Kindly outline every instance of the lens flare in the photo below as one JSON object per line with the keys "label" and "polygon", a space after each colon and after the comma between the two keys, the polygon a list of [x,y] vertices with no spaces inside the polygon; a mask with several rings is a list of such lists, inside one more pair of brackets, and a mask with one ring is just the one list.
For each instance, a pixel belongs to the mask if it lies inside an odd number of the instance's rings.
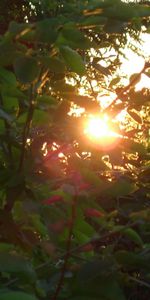
{"label": "lens flare", "polygon": [[114,132],[109,123],[109,119],[107,116],[101,117],[103,118],[93,116],[89,118],[85,125],[85,129],[84,132],[88,139],[94,144],[101,147],[106,148],[111,148],[115,146],[117,141],[119,137],[119,134],[115,132]]}

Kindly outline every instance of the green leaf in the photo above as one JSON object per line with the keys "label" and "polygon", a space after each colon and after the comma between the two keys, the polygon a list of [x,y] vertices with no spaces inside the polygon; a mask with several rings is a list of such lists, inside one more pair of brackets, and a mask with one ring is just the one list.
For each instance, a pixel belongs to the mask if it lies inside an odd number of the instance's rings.
{"label": "green leaf", "polygon": [[21,56],[17,58],[14,63],[14,69],[15,73],[19,80],[20,81],[25,84],[33,82],[38,77],[40,70],[40,66],[39,68],[38,62],[35,58],[28,56]]}
{"label": "green leaf", "polygon": [[18,39],[19,38],[23,36],[29,32],[30,32],[33,26],[32,24],[26,23],[18,23],[14,21],[10,22],[8,29],[12,36],[13,34],[14,38],[16,35]]}
{"label": "green leaf", "polygon": [[44,125],[46,122],[46,124],[50,124],[51,122],[51,115],[48,113],[39,109],[35,109],[34,112],[32,121],[34,125]]}
{"label": "green leaf", "polygon": [[119,82],[120,82],[121,77],[120,79],[120,77],[115,77],[117,78],[112,79],[109,85],[109,87],[111,87],[115,85]]}
{"label": "green leaf", "polygon": [[6,243],[1,243],[0,241],[0,252],[7,252],[14,249],[16,247],[12,244]]}
{"label": "green leaf", "polygon": [[6,272],[14,274],[18,274],[18,275],[22,276],[27,279],[34,280],[36,279],[36,275],[31,265],[24,257],[7,253],[1,252],[0,253],[0,272]]}
{"label": "green leaf", "polygon": [[97,297],[99,298],[95,297],[97,298],[94,297],[82,296],[77,296],[69,298],[69,300],[102,300],[104,299]]}
{"label": "green leaf", "polygon": [[128,228],[122,231],[122,233],[126,235],[129,239],[137,244],[137,245],[142,246],[143,246],[143,242],[140,236],[136,231],[131,228]]}
{"label": "green leaf", "polygon": [[31,295],[23,292],[17,291],[8,291],[6,292],[0,292],[0,299],[3,300],[39,300],[33,295]]}
{"label": "green leaf", "polygon": [[72,71],[82,76],[85,74],[85,66],[83,61],[80,55],[74,50],[67,46],[61,46],[60,49],[60,51],[67,65],[71,70]]}
{"label": "green leaf", "polygon": [[[16,78],[14,74],[13,72],[12,74],[12,72],[5,69],[1,67],[0,68],[0,82],[4,84],[8,84],[10,89],[11,88],[13,87],[11,86],[16,86],[17,83]],[[7,87],[8,89],[8,86]]]}
{"label": "green leaf", "polygon": [[26,98],[25,94],[16,86],[9,83],[5,83],[7,84],[3,84],[1,88],[1,92],[2,96],[17,98]]}
{"label": "green leaf", "polygon": [[109,18],[118,19],[123,21],[127,21],[133,19],[133,18],[144,17],[150,16],[150,8],[147,6],[135,4],[124,3],[116,1],[116,3],[115,3],[109,7],[108,7],[105,9],[104,10],[103,15],[109,17]]}
{"label": "green leaf", "polygon": [[48,57],[50,56],[43,56],[45,57],[41,57],[41,59],[40,59],[43,65],[44,66],[49,69],[50,72],[59,73],[57,74],[61,73],[64,73],[65,71],[65,65],[63,61],[58,58]]}
{"label": "green leaf", "polygon": [[54,43],[56,41],[58,34],[56,30],[56,26],[58,25],[58,20],[53,18],[49,18],[36,23],[35,33],[34,37],[38,42],[47,43]]}
{"label": "green leaf", "polygon": [[91,171],[87,168],[81,168],[80,171],[84,179],[89,183],[95,186],[96,187],[104,187],[104,183],[103,182],[95,173],[96,172]]}
{"label": "green leaf", "polygon": [[10,111],[11,112],[13,110],[18,108],[18,102],[17,98],[13,97],[3,96],[3,106],[6,111]]}
{"label": "green leaf", "polygon": [[[62,31],[61,33],[65,39],[64,42],[65,44],[70,46],[70,47],[83,49],[87,49],[93,46],[92,45],[92,44],[88,38],[86,38],[82,32],[81,32],[76,28],[71,27],[67,26],[65,26]],[[65,42],[66,39],[66,44]]]}
{"label": "green leaf", "polygon": [[32,225],[36,231],[38,231],[41,235],[46,236],[48,232],[47,231],[46,227],[45,226],[41,221],[40,216],[37,214],[33,214],[33,212],[30,216],[30,220]]}
{"label": "green leaf", "polygon": [[82,265],[81,269],[79,271],[78,275],[78,279],[81,283],[82,282],[90,284],[90,281],[94,281],[97,277],[105,276],[110,273],[111,270],[113,265],[112,260],[104,260],[96,259],[94,260]]}
{"label": "green leaf", "polygon": [[121,179],[115,182],[109,183],[107,187],[107,190],[104,191],[104,194],[111,197],[118,197],[127,195],[135,191],[137,188],[135,184],[127,180]]}
{"label": "green leaf", "polygon": [[95,234],[95,230],[94,229],[90,224],[85,221],[84,220],[84,219],[78,217],[78,219],[76,221],[74,229],[76,231],[74,232],[79,231],[80,231],[84,234],[89,238],[90,238]]}
{"label": "green leaf", "polygon": [[128,251],[122,250],[115,252],[115,256],[118,263],[130,270],[131,269],[140,269],[138,268],[145,270],[150,270],[149,261],[150,261],[150,257],[148,256],[142,255]]}
{"label": "green leaf", "polygon": [[0,42],[0,65],[3,66],[8,66],[12,64],[13,60],[14,60],[16,55],[16,51],[15,46],[12,41],[6,40],[5,39]]}
{"label": "green leaf", "polygon": [[106,23],[107,19],[107,18],[100,16],[88,16],[90,17],[86,17],[82,22],[81,20],[80,25],[84,27],[85,28],[92,28],[97,26],[98,25],[102,25]]}
{"label": "green leaf", "polygon": [[52,96],[51,96],[44,94],[37,97],[37,99],[38,103],[41,104],[45,104],[51,107],[52,106],[57,106],[58,104],[58,100]]}

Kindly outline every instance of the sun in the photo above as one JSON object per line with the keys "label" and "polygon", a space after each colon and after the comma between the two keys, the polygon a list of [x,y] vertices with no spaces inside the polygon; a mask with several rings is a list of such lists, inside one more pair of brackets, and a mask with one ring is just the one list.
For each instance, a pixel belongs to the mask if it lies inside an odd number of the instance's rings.
{"label": "sun", "polygon": [[107,123],[104,119],[97,118],[95,117],[96,118],[92,117],[94,118],[89,119],[86,130],[85,131],[92,137],[96,139],[98,139],[102,137],[110,135],[109,134],[109,127]]}
{"label": "sun", "polygon": [[108,116],[99,117],[95,116],[90,116],[85,124],[84,129],[85,127],[84,132],[87,138],[90,141],[94,144],[103,148],[111,148],[115,146],[118,138],[119,138],[119,134],[115,132],[114,132],[109,123],[109,119]]}

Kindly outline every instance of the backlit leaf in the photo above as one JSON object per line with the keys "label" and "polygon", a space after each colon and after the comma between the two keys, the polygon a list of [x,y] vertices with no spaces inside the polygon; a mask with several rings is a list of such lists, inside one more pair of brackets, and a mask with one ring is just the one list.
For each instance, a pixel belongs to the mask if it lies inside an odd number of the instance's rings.
{"label": "backlit leaf", "polygon": [[133,120],[140,124],[142,124],[142,119],[138,113],[133,110],[127,110],[129,115],[130,115],[132,119],[135,119]]}
{"label": "backlit leaf", "polygon": [[72,71],[82,76],[85,74],[85,66],[83,61],[80,55],[74,50],[67,46],[62,46],[61,48],[60,46],[60,51],[67,65],[71,70]]}

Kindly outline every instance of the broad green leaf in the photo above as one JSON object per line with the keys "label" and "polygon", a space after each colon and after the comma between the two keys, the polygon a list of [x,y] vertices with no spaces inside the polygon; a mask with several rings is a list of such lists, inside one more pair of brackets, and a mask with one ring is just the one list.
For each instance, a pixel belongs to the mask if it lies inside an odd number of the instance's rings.
{"label": "broad green leaf", "polygon": [[139,270],[137,269],[149,270],[150,272],[150,256],[149,254],[145,254],[141,255],[140,253],[135,253],[130,251],[120,250],[115,253],[115,255],[117,262],[127,269],[132,270],[130,269]]}
{"label": "broad green leaf", "polygon": [[112,79],[109,85],[109,87],[111,87],[115,85],[119,82],[120,82],[121,77],[120,79],[120,77],[115,77],[117,78]]}
{"label": "broad green leaf", "polygon": [[42,95],[37,97],[37,100],[39,104],[47,104],[45,105],[52,107],[50,106],[54,106],[54,107],[58,105],[58,100],[52,96],[51,96],[44,94]]}
{"label": "broad green leaf", "polygon": [[115,20],[109,19],[108,20],[104,28],[105,31],[111,34],[115,34],[119,33],[120,34],[124,32],[126,28],[126,23],[119,20],[113,19]]}
{"label": "broad green leaf", "polygon": [[44,66],[48,69],[49,69],[50,72],[58,73],[62,73],[65,72],[65,65],[63,61],[58,58],[46,56],[44,56],[40,58],[40,60]]}
{"label": "broad green leaf", "polygon": [[39,125],[50,124],[51,122],[51,115],[45,111],[39,109],[35,109],[34,112],[32,121],[34,125]]}
{"label": "broad green leaf", "polygon": [[0,272],[6,272],[14,274],[17,274],[28,279],[29,278],[30,280],[34,280],[36,279],[36,275],[31,265],[24,257],[7,253],[1,252],[0,253]]}
{"label": "broad green leaf", "polygon": [[18,102],[17,98],[13,97],[3,96],[3,106],[5,110],[9,112],[10,111],[11,113],[12,109],[14,112],[14,110],[16,111],[18,107]]}
{"label": "broad green leaf", "polygon": [[14,59],[15,59],[16,53],[15,44],[10,40],[11,41],[7,40],[5,40],[5,39],[0,42],[0,66],[7,66],[11,65]]}
{"label": "broad green leaf", "polygon": [[22,292],[18,291],[8,291],[6,292],[0,292],[0,299],[3,300],[39,300],[33,295]]}
{"label": "broad green leaf", "polygon": [[[101,286],[100,295],[105,299],[112,300],[116,299],[117,300],[126,300],[125,296],[122,289],[120,288],[119,284],[115,278],[113,277],[108,278],[106,277],[107,278],[102,278],[100,282],[100,288]],[[97,283],[98,285],[98,282]]]}
{"label": "broad green leaf", "polygon": [[99,187],[100,189],[100,187],[104,188],[104,184],[102,180],[94,173],[96,172],[91,171],[87,168],[81,168],[81,170],[80,171],[84,179],[89,183],[95,186],[95,187]]}
{"label": "broad green leaf", "polygon": [[90,16],[84,19],[84,20],[80,22],[80,25],[84,27],[85,28],[92,28],[97,26],[98,25],[102,25],[106,23],[107,19],[107,18],[100,16]]}
{"label": "broad green leaf", "polygon": [[[47,112],[43,110],[39,109],[35,109],[33,115],[32,121],[33,125],[42,125],[46,124],[46,125],[51,123],[51,114],[50,114]],[[18,123],[20,124],[24,124],[26,122],[27,118],[27,113],[22,113],[24,114],[21,114],[17,120]]]}
{"label": "broad green leaf", "polygon": [[35,36],[34,35],[35,40],[36,40],[43,43],[54,43],[56,41],[57,37],[58,34],[56,29],[58,24],[58,20],[53,18],[49,18],[36,23]]}
{"label": "broad green leaf", "polygon": [[32,213],[29,217],[30,221],[31,221],[31,225],[33,226],[35,230],[39,232],[41,235],[46,236],[47,234],[47,230],[45,226],[42,222],[39,215],[35,214]]}
{"label": "broad green leaf", "polygon": [[[9,71],[2,67],[0,67],[0,82],[4,84],[5,84],[4,86],[4,88],[6,84],[8,85],[7,88],[8,88],[9,85],[9,88],[12,88],[13,85],[15,87],[17,83],[16,78],[13,72]],[[3,89],[3,86],[2,87]]]}
{"label": "broad green leaf", "polygon": [[87,222],[82,219],[80,217],[78,218],[77,219],[74,226],[74,230],[75,234],[77,230],[77,232],[79,231],[86,235],[89,239],[93,236],[94,236],[95,232],[94,228]]}
{"label": "broad green leaf", "polygon": [[80,282],[84,282],[86,285],[86,283],[90,284],[90,281],[92,281],[96,279],[97,277],[101,277],[105,276],[111,272],[113,265],[112,260],[105,260],[95,259],[91,261],[85,264],[84,263],[78,273],[78,277],[77,277]]}
{"label": "broad green leaf", "polygon": [[82,76],[85,74],[85,66],[83,61],[80,55],[74,50],[67,46],[61,46],[60,48],[60,52],[62,55],[67,65],[71,70],[72,71]]}
{"label": "broad green leaf", "polygon": [[104,194],[111,197],[119,197],[127,195],[135,191],[136,189],[137,191],[137,188],[135,184],[135,183],[128,181],[129,180],[120,179],[113,183],[113,182],[108,184],[107,188],[108,189],[104,191]]}
{"label": "broad green leaf", "polygon": [[93,297],[83,296],[76,296],[74,297],[68,298],[68,300],[102,300],[104,299],[97,297],[99,298],[95,297],[97,298]]}
{"label": "broad green leaf", "polygon": [[122,3],[117,1],[114,5],[111,6],[104,9],[103,14],[103,15],[108,17],[111,18],[111,17],[117,19],[124,21],[127,21],[133,19],[133,18],[144,17],[150,16],[150,9],[148,6],[132,4],[130,5],[127,3]]}
{"label": "broad green leaf", "polygon": [[128,228],[122,231],[122,233],[126,235],[129,239],[137,244],[137,245],[142,246],[143,246],[143,242],[140,236],[136,231],[131,228]]}
{"label": "broad green leaf", "polygon": [[0,242],[0,252],[7,252],[14,249],[14,245],[13,244],[5,243]]}
{"label": "broad green leaf", "polygon": [[19,81],[20,81],[25,84],[33,82],[38,77],[40,70],[40,68],[38,64],[38,61],[34,58],[30,56],[21,56],[17,58],[14,63],[14,70],[17,77]]}
{"label": "broad green leaf", "polygon": [[[3,96],[18,98],[23,99],[21,98],[26,98],[25,94],[16,86],[11,84],[7,82],[7,83],[2,85],[1,90],[2,97]],[[16,78],[15,81],[16,83]]]}
{"label": "broad green leaf", "polygon": [[65,39],[64,42],[67,45],[74,48],[87,49],[93,46],[92,45],[92,44],[88,38],[86,38],[82,32],[81,32],[76,28],[70,27],[72,26],[65,26],[62,31],[61,33]]}
{"label": "broad green leaf", "polygon": [[12,36],[13,34],[14,38],[16,35],[18,39],[19,38],[23,36],[29,32],[30,32],[33,26],[32,24],[26,23],[18,23],[14,21],[10,22],[8,29]]}
{"label": "broad green leaf", "polygon": [[[117,300],[124,300],[126,299],[124,294],[119,284],[115,278],[116,277],[113,271],[111,273],[114,275],[105,275],[103,274],[99,276],[94,278],[90,281],[80,282],[79,280],[79,285],[77,288],[76,294],[79,294],[80,292],[80,296],[84,296],[99,297],[99,299],[103,299],[112,300],[116,299]],[[94,269],[92,270],[93,274],[95,272]],[[86,290],[85,288],[86,285]]]}

